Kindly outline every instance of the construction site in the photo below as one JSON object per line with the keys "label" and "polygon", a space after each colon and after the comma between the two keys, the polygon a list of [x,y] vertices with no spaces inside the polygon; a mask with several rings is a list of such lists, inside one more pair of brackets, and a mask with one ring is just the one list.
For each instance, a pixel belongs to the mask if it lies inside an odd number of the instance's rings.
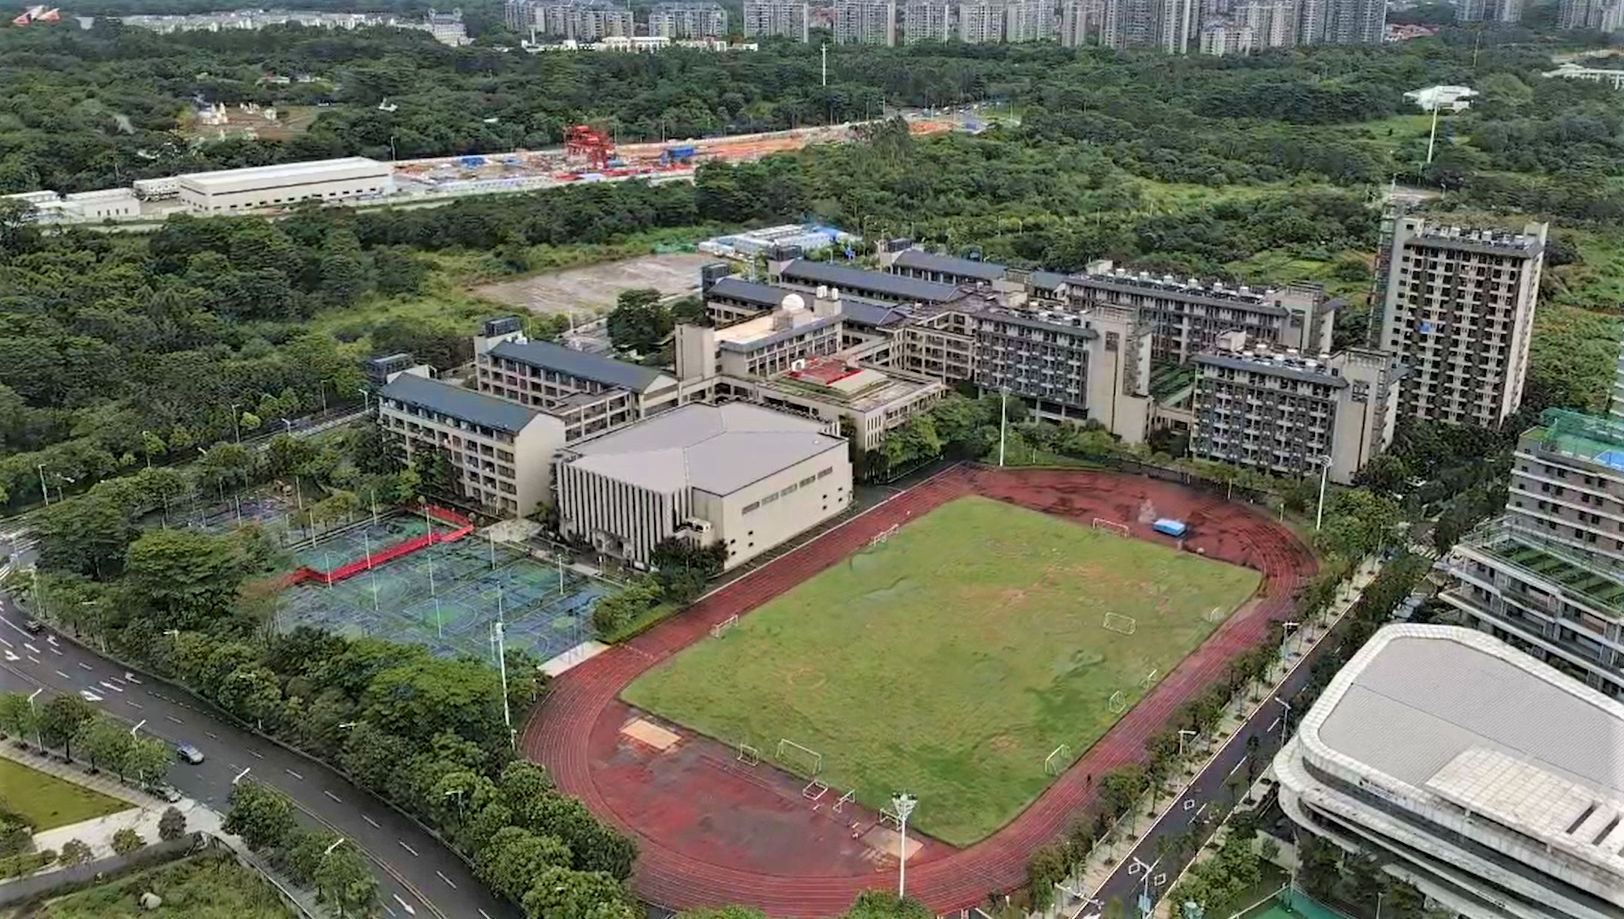
{"label": "construction site", "polygon": [[[749,162],[771,154],[797,150],[815,144],[852,142],[859,122],[775,132],[652,143],[618,144],[613,136],[591,126],[579,125],[567,129],[564,146],[547,150],[396,161],[396,188],[402,194],[475,194],[548,187],[570,183],[642,178],[653,180],[691,178],[695,166],[708,161]],[[941,133],[955,128],[951,120],[910,120],[910,129],[916,136]]]}

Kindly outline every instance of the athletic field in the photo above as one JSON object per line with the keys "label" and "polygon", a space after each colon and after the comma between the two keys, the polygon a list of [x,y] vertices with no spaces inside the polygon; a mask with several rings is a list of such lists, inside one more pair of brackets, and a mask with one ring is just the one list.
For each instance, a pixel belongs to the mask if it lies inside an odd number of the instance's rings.
{"label": "athletic field", "polygon": [[[831,787],[828,800],[849,789],[869,807],[887,806],[891,792],[907,789],[920,800],[911,824],[955,846],[976,842],[1009,821],[1251,594],[1261,577],[1254,571],[1109,533],[991,499],[964,496],[912,521],[880,545],[862,551],[746,615],[720,637],[696,643],[633,682],[622,695],[633,705],[731,744],[745,743],[760,751],[761,761],[817,777]],[[1102,627],[1107,613],[1129,635]]]}

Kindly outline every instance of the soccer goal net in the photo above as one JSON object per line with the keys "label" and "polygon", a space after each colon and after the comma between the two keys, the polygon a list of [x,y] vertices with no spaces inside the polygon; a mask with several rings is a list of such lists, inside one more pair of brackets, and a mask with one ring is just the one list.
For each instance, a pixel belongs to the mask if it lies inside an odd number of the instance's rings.
{"label": "soccer goal net", "polygon": [[816,777],[822,770],[822,755],[815,750],[787,739],[781,739],[775,751],[775,758],[786,771],[807,777]]}
{"label": "soccer goal net", "polygon": [[1109,711],[1114,714],[1120,714],[1126,711],[1128,705],[1127,698],[1124,692],[1120,691],[1116,691],[1109,697],[1108,704]]}
{"label": "soccer goal net", "polygon": [[1228,614],[1223,607],[1214,607],[1207,612],[1203,618],[1206,622],[1213,623],[1220,623],[1228,618]]}
{"label": "soccer goal net", "polygon": [[727,632],[736,627],[739,619],[738,615],[734,614],[729,616],[710,627],[710,635],[714,638],[719,638],[724,636]]}
{"label": "soccer goal net", "polygon": [[872,537],[867,543],[867,548],[873,549],[881,547],[885,545],[891,537],[897,533],[899,526],[894,524]]}
{"label": "soccer goal net", "polygon": [[1071,758],[1071,748],[1066,744],[1061,744],[1046,757],[1044,765],[1046,775],[1059,775],[1069,765]]}
{"label": "soccer goal net", "polygon": [[1092,521],[1092,529],[1103,531],[1123,537],[1128,537],[1130,533],[1129,527],[1125,524],[1112,521],[1102,518],[1095,517]]}
{"label": "soccer goal net", "polygon": [[1103,627],[1107,630],[1126,635],[1133,635],[1136,630],[1136,618],[1108,611],[1104,616]]}

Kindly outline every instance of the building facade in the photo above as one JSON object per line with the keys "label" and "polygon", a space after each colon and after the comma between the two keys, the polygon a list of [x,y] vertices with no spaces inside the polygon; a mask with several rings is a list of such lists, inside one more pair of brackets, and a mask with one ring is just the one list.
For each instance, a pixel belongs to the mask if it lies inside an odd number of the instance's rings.
{"label": "building facade", "polygon": [[178,177],[179,198],[192,213],[233,213],[268,208],[289,207],[306,200],[330,202],[385,196],[393,192],[393,168],[390,164],[360,157],[345,158],[188,174]]}
{"label": "building facade", "polygon": [[1191,456],[1294,477],[1318,475],[1324,465],[1329,480],[1351,485],[1355,474],[1392,442],[1396,417],[1400,367],[1393,358],[1379,351],[1352,349],[1333,355],[1306,356],[1265,346],[1249,348],[1240,333],[1230,333],[1213,349],[1196,356],[1197,375],[1193,404],[1194,419],[1189,446]]}
{"label": "building facade", "polygon": [[540,34],[581,42],[592,42],[611,37],[629,37],[635,34],[634,18],[630,9],[604,0],[507,0],[503,10],[507,24],[516,31],[534,30]]}
{"label": "building facade", "polygon": [[590,543],[595,550],[643,566],[650,565],[653,548],[666,538],[683,537],[705,546],[719,543],[727,547],[725,567],[731,569],[842,513],[851,501],[852,481],[847,442],[836,435],[837,425],[740,402],[718,405],[690,404],[624,429],[572,445],[559,453],[555,476],[561,534]]}
{"label": "building facade", "polygon": [[1521,232],[1433,224],[1418,216],[1397,219],[1390,247],[1382,327],[1377,346],[1398,356],[1410,369],[1401,394],[1401,414],[1419,419],[1494,427],[1518,409],[1525,380],[1547,225],[1527,224]]}
{"label": "building facade", "polygon": [[808,41],[810,13],[808,3],[791,0],[743,0],[741,29],[745,39],[758,38],[782,37],[803,42]]}
{"label": "building facade", "polygon": [[1562,29],[1584,29],[1608,32],[1617,31],[1624,23],[1624,3],[1617,0],[1562,0],[1558,12],[1558,27]]}
{"label": "building facade", "polygon": [[534,409],[412,373],[400,373],[378,392],[378,424],[405,461],[423,466],[437,453],[450,465],[458,499],[498,516],[524,516],[549,499],[549,472],[554,452],[567,441],[562,421]]}
{"label": "building facade", "polygon": [[1520,21],[1522,10],[1522,0],[1462,0],[1458,7],[1457,18],[1463,22],[1479,22],[1513,24]]}
{"label": "building facade", "polygon": [[1299,13],[1298,44],[1381,44],[1385,37],[1386,0],[1299,0]]}
{"label": "building facade", "polygon": [[1004,0],[970,0],[970,2],[959,2],[957,9],[958,37],[965,44],[995,44],[1003,41],[1006,21],[1006,5]]}
{"label": "building facade", "polygon": [[1504,516],[1464,537],[1445,562],[1455,584],[1441,595],[1469,622],[1611,697],[1624,696],[1624,421],[1551,409],[1538,426],[1522,435],[1513,457],[1510,488]]}
{"label": "building facade", "polygon": [[893,46],[896,42],[896,0],[835,0],[833,7],[833,36],[836,44],[863,44]]}
{"label": "building facade", "polygon": [[1245,25],[1231,22],[1220,22],[1203,27],[1200,39],[1200,50],[1203,54],[1219,56],[1249,53],[1254,47],[1256,39],[1250,27]]}
{"label": "building facade", "polygon": [[1290,46],[1296,43],[1296,14],[1297,4],[1291,0],[1255,0],[1234,6],[1231,21],[1250,30],[1252,39],[1251,50]]}
{"label": "building facade", "polygon": [[685,39],[727,37],[728,33],[728,19],[726,11],[720,4],[706,2],[698,3],[658,3],[648,14],[649,35],[677,39]]}
{"label": "building facade", "polygon": [[1281,808],[1301,829],[1349,851],[1371,855],[1391,874],[1410,882],[1450,912],[1477,919],[1612,919],[1624,911],[1624,787],[1617,768],[1616,739],[1624,730],[1624,707],[1488,635],[1447,625],[1390,625],[1377,632],[1332,679],[1274,760]]}
{"label": "building facade", "polygon": [[944,42],[952,40],[956,34],[956,5],[946,0],[911,0],[903,7],[903,40],[905,44],[916,44],[922,42]]}
{"label": "building facade", "polygon": [[1053,0],[1013,0],[1006,5],[1005,14],[1004,40],[1011,43],[1051,40],[1055,35],[1055,10]]}
{"label": "building facade", "polygon": [[1088,35],[1098,27],[1098,23],[1103,11],[1103,0],[1062,0],[1058,42],[1064,47],[1081,47],[1087,44]]}

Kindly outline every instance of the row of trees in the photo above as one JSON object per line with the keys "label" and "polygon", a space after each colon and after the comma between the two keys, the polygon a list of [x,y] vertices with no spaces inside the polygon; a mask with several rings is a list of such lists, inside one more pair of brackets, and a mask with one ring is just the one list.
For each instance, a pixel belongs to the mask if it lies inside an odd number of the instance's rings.
{"label": "row of trees", "polygon": [[234,784],[229,795],[229,811],[221,829],[242,839],[252,851],[266,856],[297,885],[316,889],[319,901],[336,910],[339,916],[375,915],[379,904],[379,885],[364,857],[352,842],[325,832],[308,830],[297,823],[291,802],[275,790],[251,781]]}

